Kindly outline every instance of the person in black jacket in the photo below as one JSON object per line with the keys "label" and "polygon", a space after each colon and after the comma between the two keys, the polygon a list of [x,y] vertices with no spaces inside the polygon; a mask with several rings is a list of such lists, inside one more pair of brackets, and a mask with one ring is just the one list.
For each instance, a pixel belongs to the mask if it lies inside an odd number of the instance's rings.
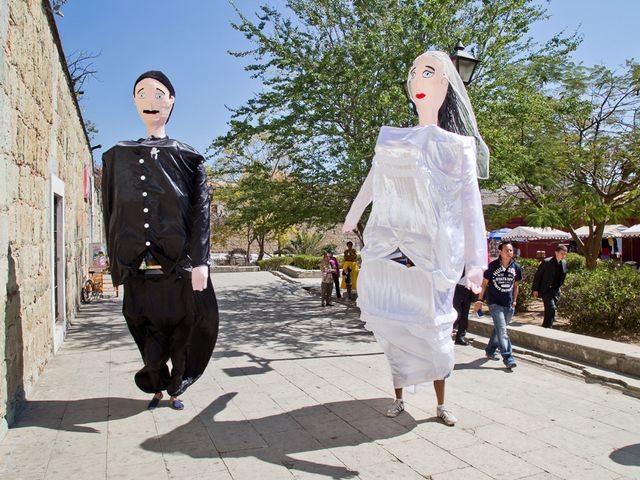
{"label": "person in black jacket", "polygon": [[[170,407],[180,410],[185,406],[178,398],[204,371],[211,357],[218,333],[218,307],[209,275],[210,223],[210,194],[206,178],[203,157],[190,146],[166,136],[165,127],[173,108],[176,93],[169,79],[161,71],[147,71],[134,82],[134,103],[147,129],[148,138],[120,142],[103,154],[102,198],[104,223],[114,285],[124,285],[123,315],[142,356],[144,367],[135,374],[135,382],[142,391],[155,394],[148,406],[151,410],[158,406],[164,389],[170,396]],[[171,359],[171,372],[166,363]]]}
{"label": "person in black jacket", "polygon": [[554,256],[549,257],[544,259],[539,266],[534,277],[532,288],[534,298],[543,300],[544,304],[544,318],[542,326],[546,328],[552,328],[555,319],[556,307],[557,302],[560,296],[560,289],[564,282],[566,275],[567,267],[565,258],[566,258],[568,250],[565,245],[558,245],[555,250]]}

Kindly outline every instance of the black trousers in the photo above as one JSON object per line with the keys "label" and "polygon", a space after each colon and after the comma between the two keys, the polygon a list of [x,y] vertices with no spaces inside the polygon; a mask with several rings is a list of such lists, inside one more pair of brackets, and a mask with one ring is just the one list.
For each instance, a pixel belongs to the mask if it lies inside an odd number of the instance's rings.
{"label": "black trousers", "polygon": [[457,318],[455,322],[457,328],[456,339],[460,339],[465,337],[468,328],[469,318],[469,313],[471,304],[474,300],[475,296],[472,291],[459,284],[456,284],[453,300],[453,306],[457,313]]}
{"label": "black trousers", "polygon": [[[209,279],[207,289],[202,292],[193,292],[190,279],[176,274],[164,275],[148,275],[142,274],[128,279],[124,286],[123,312],[129,329],[138,347],[145,366],[135,374],[136,385],[145,393],[154,393],[166,390],[169,395],[179,395],[203,373],[210,359],[217,338],[218,328],[218,311],[216,297]],[[172,367],[170,372],[167,363],[171,358]]]}
{"label": "black trousers", "polygon": [[559,299],[560,295],[560,289],[554,289],[544,293],[546,294],[542,295],[544,307],[544,317],[542,326],[545,328],[552,328],[555,319],[557,303]]}
{"label": "black trousers", "polygon": [[340,285],[340,278],[339,274],[333,273],[332,274],[336,292],[336,296],[337,298],[341,298]]}

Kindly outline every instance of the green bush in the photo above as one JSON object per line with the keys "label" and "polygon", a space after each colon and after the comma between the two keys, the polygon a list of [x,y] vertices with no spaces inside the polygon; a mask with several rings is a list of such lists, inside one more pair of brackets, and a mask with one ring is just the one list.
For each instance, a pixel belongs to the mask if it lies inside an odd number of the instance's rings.
{"label": "green bush", "polygon": [[284,265],[290,265],[293,261],[293,257],[289,256],[273,256],[273,257],[266,259],[261,260],[257,262],[257,263],[261,270],[276,270],[279,266]]}
{"label": "green bush", "polygon": [[571,330],[578,333],[616,333],[622,331],[626,333],[640,332],[640,273],[634,268],[626,266],[618,266],[611,262],[601,262],[609,265],[600,265],[594,270],[588,270],[584,269],[568,276],[562,291],[562,296],[558,306],[558,313],[569,320]]}
{"label": "green bush", "polygon": [[532,296],[532,285],[534,276],[540,263],[538,259],[524,258],[520,257],[516,261],[522,270],[522,279],[519,285],[519,290],[516,307],[516,313],[527,311],[534,300]]}
{"label": "green bush", "polygon": [[337,253],[337,245],[333,243],[330,243],[325,245],[321,248],[321,252],[324,253],[333,252],[334,254]]}
{"label": "green bush", "polygon": [[577,253],[567,253],[566,261],[567,265],[567,272],[576,272],[585,268],[585,257]]}
{"label": "green bush", "polygon": [[304,255],[293,255],[291,265],[295,266],[299,268],[310,270],[318,270],[322,260],[322,256]]}

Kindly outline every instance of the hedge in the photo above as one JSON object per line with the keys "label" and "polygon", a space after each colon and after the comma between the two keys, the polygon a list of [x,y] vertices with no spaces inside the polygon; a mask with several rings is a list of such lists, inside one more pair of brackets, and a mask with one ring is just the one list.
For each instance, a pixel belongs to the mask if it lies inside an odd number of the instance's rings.
{"label": "hedge", "polygon": [[558,305],[558,313],[569,320],[571,330],[578,333],[615,333],[619,332],[630,333],[640,332],[640,272],[632,267],[623,265],[619,266],[612,262],[603,262],[594,270],[588,270],[584,269],[568,276],[561,293],[561,299]]}
{"label": "hedge", "polygon": [[522,272],[522,279],[519,284],[519,290],[516,307],[516,313],[527,311],[534,300],[532,294],[532,285],[534,276],[540,263],[540,261],[536,259],[519,257],[515,260],[521,268]]}
{"label": "hedge", "polygon": [[269,258],[258,261],[257,263],[261,270],[276,270],[279,266],[284,265],[290,265],[293,261],[293,257],[289,256],[274,256]]}
{"label": "hedge", "polygon": [[291,258],[293,259],[291,265],[304,269],[311,270],[317,270],[320,268],[320,264],[322,260],[322,256],[304,255],[295,255]]}

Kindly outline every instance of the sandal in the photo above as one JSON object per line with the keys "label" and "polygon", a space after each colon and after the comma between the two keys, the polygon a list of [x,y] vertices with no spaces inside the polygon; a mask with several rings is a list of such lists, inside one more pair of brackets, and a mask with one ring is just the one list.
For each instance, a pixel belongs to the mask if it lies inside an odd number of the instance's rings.
{"label": "sandal", "polygon": [[175,399],[170,401],[169,405],[172,409],[177,410],[182,410],[184,409],[184,405],[182,401],[178,399]]}
{"label": "sandal", "polygon": [[147,409],[149,410],[153,410],[157,408],[161,399],[163,398],[163,395],[161,393],[159,397],[154,396],[150,402],[149,403]]}

